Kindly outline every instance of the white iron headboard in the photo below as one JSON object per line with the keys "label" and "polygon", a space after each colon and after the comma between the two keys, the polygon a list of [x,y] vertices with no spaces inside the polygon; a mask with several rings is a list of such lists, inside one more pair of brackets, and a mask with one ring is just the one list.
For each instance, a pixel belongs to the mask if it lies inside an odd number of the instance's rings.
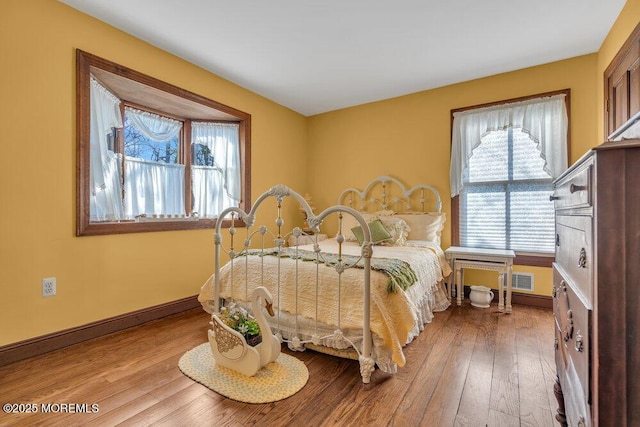
{"label": "white iron headboard", "polygon": [[[347,206],[360,211],[366,211],[384,209],[403,211],[436,212],[441,212],[442,204],[440,196],[438,192],[434,187],[423,184],[417,185],[407,190],[403,183],[393,177],[387,176],[379,176],[368,183],[364,190],[360,190],[355,188],[348,188],[341,193],[338,199],[338,204]],[[430,205],[434,206],[434,210],[429,210]]]}

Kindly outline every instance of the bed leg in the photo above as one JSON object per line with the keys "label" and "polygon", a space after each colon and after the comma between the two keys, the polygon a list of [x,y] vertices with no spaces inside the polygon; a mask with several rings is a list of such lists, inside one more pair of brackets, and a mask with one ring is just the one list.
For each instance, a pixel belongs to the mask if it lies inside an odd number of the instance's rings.
{"label": "bed leg", "polygon": [[361,356],[359,358],[360,367],[360,371],[362,378],[363,383],[367,384],[370,383],[371,374],[375,369],[375,363],[373,359],[369,357]]}

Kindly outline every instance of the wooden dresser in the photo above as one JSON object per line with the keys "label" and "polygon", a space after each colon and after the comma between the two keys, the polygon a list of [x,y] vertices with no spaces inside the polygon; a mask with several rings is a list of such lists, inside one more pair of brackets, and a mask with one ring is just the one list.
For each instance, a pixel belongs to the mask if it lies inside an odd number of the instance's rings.
{"label": "wooden dresser", "polygon": [[556,180],[554,193],[556,216],[556,261],[553,266],[553,299],[556,330],[555,339],[557,379],[555,390],[559,405],[556,417],[561,424],[573,426],[640,426],[640,140],[607,142],[591,150]]}

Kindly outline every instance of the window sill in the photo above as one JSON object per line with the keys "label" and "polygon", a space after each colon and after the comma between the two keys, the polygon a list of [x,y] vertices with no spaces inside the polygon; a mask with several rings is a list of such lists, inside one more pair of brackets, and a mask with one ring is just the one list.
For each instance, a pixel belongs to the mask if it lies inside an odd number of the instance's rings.
{"label": "window sill", "polygon": [[529,253],[516,253],[516,257],[513,263],[515,265],[522,265],[542,267],[546,267],[550,268],[555,260],[555,254],[550,254],[546,255],[544,254],[536,255]]}
{"label": "window sill", "polygon": [[192,216],[162,215],[156,215],[148,216],[143,214],[136,216],[135,222],[164,222],[162,223],[171,222],[199,221],[201,219],[197,216]]}
{"label": "window sill", "polygon": [[[96,222],[83,225],[79,223],[76,232],[76,236],[88,236],[135,233],[165,231],[197,230],[198,229],[214,229],[217,223],[217,219],[191,219],[189,220],[173,218],[160,220],[151,218],[150,220],[137,222],[136,221],[116,222]],[[231,220],[225,220],[222,225],[223,228],[229,228]],[[236,219],[235,227],[244,227],[244,223]]]}

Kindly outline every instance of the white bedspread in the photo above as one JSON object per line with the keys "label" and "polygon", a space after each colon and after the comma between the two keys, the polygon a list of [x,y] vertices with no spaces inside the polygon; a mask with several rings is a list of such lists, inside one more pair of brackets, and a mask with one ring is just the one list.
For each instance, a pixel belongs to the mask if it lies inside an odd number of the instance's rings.
{"label": "white bedspread", "polygon": [[[313,329],[316,323],[307,321],[314,318],[316,313],[316,295],[318,301],[317,320],[333,328],[338,328],[338,292],[341,298],[340,328],[346,331],[361,329],[363,320],[362,311],[363,302],[362,289],[363,270],[359,268],[349,268],[342,274],[340,288],[337,284],[338,276],[334,268],[325,265],[282,257],[264,256],[239,257],[222,267],[220,296],[244,302],[256,286],[266,286],[274,297],[274,308],[284,311],[283,315],[299,313],[306,321],[295,327],[301,329],[303,324]],[[371,329],[374,336],[374,350],[376,362],[385,371],[395,371],[394,363],[402,367],[406,361],[401,347],[411,341],[433,317],[433,311],[445,310],[450,305],[440,281],[452,272],[440,247],[428,242],[411,242],[406,246],[373,246],[373,257],[397,258],[409,263],[418,278],[417,282],[405,291],[399,289],[392,294],[387,291],[387,275],[376,271],[371,271]],[[214,308],[213,275],[201,288],[199,299],[206,311],[211,313]],[[337,253],[338,244],[333,238],[320,242],[320,251]],[[343,254],[359,256],[361,249],[356,243],[344,243]],[[316,332],[306,328],[298,333],[309,336]],[[314,250],[312,245],[300,246],[300,250]],[[234,287],[230,286],[233,277]]]}

